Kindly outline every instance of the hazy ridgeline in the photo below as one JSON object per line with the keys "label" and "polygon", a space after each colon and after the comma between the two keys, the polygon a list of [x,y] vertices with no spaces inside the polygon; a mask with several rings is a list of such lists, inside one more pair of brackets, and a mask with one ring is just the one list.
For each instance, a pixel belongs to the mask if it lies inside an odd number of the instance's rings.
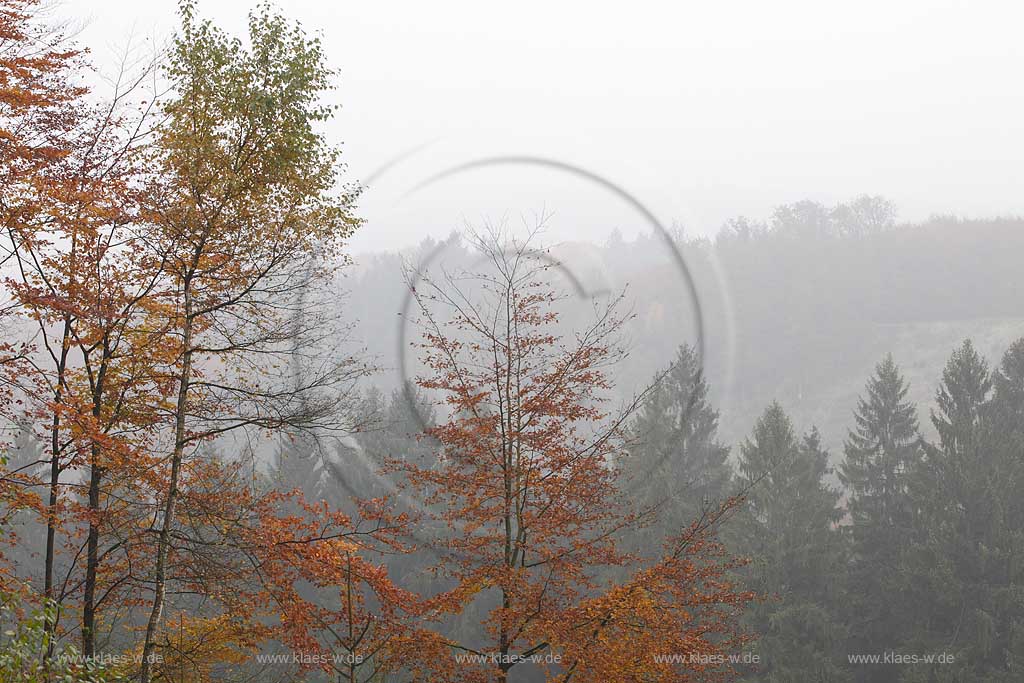
{"label": "hazy ridgeline", "polygon": [[[1024,253],[1024,221],[1013,219],[980,221],[939,216],[923,224],[895,224],[893,206],[881,198],[863,197],[848,204],[829,208],[809,201],[782,207],[766,222],[738,219],[725,226],[715,239],[689,239],[680,231],[676,239],[689,265],[705,311],[706,372],[712,398],[722,414],[721,435],[729,444],[740,441],[768,402],[779,401],[799,424],[818,425],[824,443],[834,450],[840,446],[863,383],[880,358],[890,352],[901,365],[910,385],[910,398],[926,412],[933,405],[935,381],[952,349],[969,337],[987,360],[995,362],[1012,341],[1024,334],[1024,278],[1020,274],[1020,254]],[[650,234],[631,241],[548,245],[589,291],[627,289],[637,317],[629,323],[632,352],[614,371],[616,390],[625,397],[671,360],[680,343],[694,343],[694,327],[685,284],[661,238]],[[340,284],[348,293],[341,306],[355,325],[356,337],[369,343],[383,370],[373,381],[386,392],[398,386],[399,315],[408,292],[402,277],[402,263],[414,263],[437,250],[450,262],[472,263],[475,257],[467,246],[445,250],[434,240],[402,253],[361,255]]]}

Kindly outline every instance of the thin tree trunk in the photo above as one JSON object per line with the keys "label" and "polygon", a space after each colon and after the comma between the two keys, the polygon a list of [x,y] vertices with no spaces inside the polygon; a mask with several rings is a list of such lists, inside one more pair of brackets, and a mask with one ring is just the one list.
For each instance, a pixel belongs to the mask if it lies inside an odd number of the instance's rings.
{"label": "thin tree trunk", "polygon": [[347,557],[346,598],[349,638],[349,643],[351,648],[349,652],[349,683],[357,683],[355,652],[356,642],[353,612],[352,579],[352,557],[350,552]]}
{"label": "thin tree trunk", "polygon": [[[102,448],[94,436],[90,451],[90,476],[88,493],[89,527],[87,541],[87,558],[83,605],[83,626],[82,630],[83,652],[84,657],[92,657],[95,653],[95,621],[96,613],[95,596],[99,557],[98,553],[99,533],[100,497],[103,469],[99,462]],[[104,337],[102,359],[92,387],[92,414],[95,421],[94,429],[98,428],[102,412],[106,373],[110,360],[110,350],[108,338]]]}
{"label": "thin tree trunk", "polygon": [[[63,399],[63,389],[71,327],[70,319],[65,317],[54,393],[54,410],[51,426],[50,470],[49,495],[47,513],[47,527],[44,564],[44,596],[48,601],[54,599],[55,544],[59,496],[59,481],[61,472],[60,459],[60,415],[57,409]],[[53,635],[56,629],[57,614],[55,611],[53,619],[46,619],[44,625],[44,633],[47,637],[46,661],[52,656],[54,649],[54,640]]]}
{"label": "thin tree trunk", "polygon": [[[99,463],[102,448],[94,435],[89,451],[89,535],[86,541],[85,578],[85,593],[82,606],[82,654],[88,657],[96,653],[96,574],[99,567],[99,497],[103,476],[103,468]],[[106,371],[110,367],[111,355],[110,337],[103,335],[102,354],[94,381],[91,381],[93,429],[98,429],[99,421],[102,416],[103,400],[103,393],[106,383]],[[86,368],[89,368],[89,357],[85,355]]]}
{"label": "thin tree trunk", "polygon": [[98,553],[99,527],[96,517],[99,513],[102,471],[96,462],[101,450],[97,445],[93,445],[91,452],[92,459],[88,495],[88,505],[90,516],[87,544],[86,574],[84,587],[82,633],[82,655],[88,659],[95,654],[95,599]]}
{"label": "thin tree trunk", "polygon": [[153,656],[156,644],[155,638],[162,618],[166,589],[166,568],[170,537],[178,494],[178,482],[186,439],[186,410],[191,373],[193,324],[191,305],[191,291],[189,279],[184,282],[184,319],[182,364],[179,376],[179,387],[176,405],[175,424],[175,442],[172,457],[170,478],[159,535],[155,574],[154,600],[146,631],[139,679],[141,683],[151,683]]}

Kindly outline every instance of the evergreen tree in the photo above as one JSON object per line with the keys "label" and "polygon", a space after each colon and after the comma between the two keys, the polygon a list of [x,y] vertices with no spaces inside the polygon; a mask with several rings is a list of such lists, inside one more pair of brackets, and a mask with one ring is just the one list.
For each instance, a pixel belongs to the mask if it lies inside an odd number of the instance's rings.
{"label": "evergreen tree", "polygon": [[[991,384],[988,366],[969,341],[965,341],[951,356],[944,369],[931,419],[939,437],[938,444],[922,442],[924,457],[911,474],[909,487],[914,513],[914,534],[904,556],[901,572],[906,578],[905,588],[909,597],[909,630],[904,636],[902,648],[916,652],[952,652],[957,659],[952,668],[947,665],[935,668],[935,675],[965,675],[965,638],[960,638],[973,568],[971,523],[969,519],[976,510],[988,474],[983,467],[984,450],[981,446],[982,416]],[[904,671],[904,678],[913,679],[922,675]]]}
{"label": "evergreen tree", "polygon": [[430,461],[436,459],[439,447],[436,441],[425,434],[425,430],[433,426],[435,421],[435,410],[420,388],[411,385],[405,389],[397,389],[387,397],[378,395],[375,400],[383,420],[373,428],[363,431],[357,437],[360,447],[366,452],[369,462],[381,466],[389,459],[411,460],[422,464],[424,460]]}
{"label": "evergreen tree", "polygon": [[997,585],[987,606],[991,608],[995,627],[989,653],[995,670],[988,678],[992,681],[1024,680],[1024,562],[1024,480],[1024,338],[1020,338],[1006,351],[993,378],[994,393],[987,416],[991,424],[987,430],[997,455],[993,458],[999,469],[999,475],[993,478],[992,493],[1001,516],[991,521],[998,544],[996,552],[985,552],[987,564],[999,568],[1005,579]]}
{"label": "evergreen tree", "polygon": [[938,411],[931,417],[940,437],[938,444],[925,444],[926,458],[913,482],[917,514],[915,540],[908,555],[906,570],[917,622],[908,639],[908,646],[922,651],[948,652],[956,656],[954,665],[927,667],[905,673],[903,681],[951,680],[996,681],[1020,680],[1024,674],[1024,602],[1021,592],[1020,557],[1024,556],[1024,520],[1020,498],[1022,449],[1020,412],[1024,371],[1024,344],[1013,345],[997,372],[990,374],[988,366],[968,341],[955,351],[946,366],[937,396]]}
{"label": "evergreen tree", "polygon": [[933,411],[931,419],[939,435],[942,452],[950,456],[965,457],[971,450],[977,438],[981,420],[981,412],[992,386],[988,365],[975,349],[970,340],[965,340],[961,346],[954,351],[943,372],[943,378],[936,397],[938,412]]}
{"label": "evergreen tree", "polygon": [[388,497],[396,504],[403,505],[404,494],[401,489],[401,476],[387,470],[389,460],[413,461],[419,464],[435,461],[439,452],[437,442],[423,432],[434,423],[434,409],[420,389],[411,386],[408,390],[399,389],[386,396],[375,388],[371,388],[364,399],[362,412],[366,417],[366,426],[351,439],[341,443],[331,466],[330,488],[335,504],[345,506],[351,497],[369,498]]}
{"label": "evergreen tree", "polygon": [[[912,506],[908,488],[910,473],[921,463],[921,450],[915,406],[906,400],[908,387],[890,354],[878,365],[854,414],[856,424],[845,442],[845,460],[840,467],[839,478],[847,489],[852,541],[849,579],[848,624],[852,631],[850,652],[872,654],[894,650],[908,631],[909,608],[903,599],[907,594],[905,576],[901,571],[904,553],[912,534]],[[894,670],[887,665],[871,665],[858,668],[857,679],[867,681],[893,680]]]}
{"label": "evergreen tree", "polygon": [[1008,437],[1006,441],[1019,443],[1024,437],[1024,337],[1015,341],[1004,354],[999,367],[993,375],[993,385],[995,390],[992,402],[994,425]]}
{"label": "evergreen tree", "polygon": [[631,425],[631,440],[622,468],[634,495],[637,511],[657,507],[656,523],[624,538],[624,546],[632,550],[649,550],[667,535],[671,536],[698,518],[727,494],[732,470],[727,461],[729,449],[717,440],[719,415],[708,399],[709,387],[702,374],[699,357],[691,346],[685,344],[679,348],[675,361],[648,396]]}
{"label": "evergreen tree", "polygon": [[280,491],[300,490],[309,501],[316,501],[322,497],[323,471],[319,455],[319,446],[310,435],[283,435],[274,460],[274,466],[271,476],[271,484]]}
{"label": "evergreen tree", "polygon": [[840,493],[824,481],[830,473],[828,452],[822,448],[820,435],[815,428],[798,440],[789,417],[776,402],[765,411],[740,449],[738,482],[742,490],[748,490],[748,506],[739,521],[740,552],[753,558],[748,570],[751,588],[769,597],[750,612],[748,626],[760,635],[757,646],[762,660],[757,680],[777,682],[804,681],[848,681],[848,674],[841,666],[845,633],[833,610],[843,589],[843,570],[846,561],[842,536],[838,531]]}

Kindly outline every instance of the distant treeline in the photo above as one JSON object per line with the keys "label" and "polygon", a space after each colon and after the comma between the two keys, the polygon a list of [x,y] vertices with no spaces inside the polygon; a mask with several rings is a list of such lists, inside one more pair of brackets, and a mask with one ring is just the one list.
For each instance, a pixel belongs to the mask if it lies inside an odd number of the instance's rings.
{"label": "distant treeline", "polygon": [[[937,217],[918,224],[898,223],[894,204],[880,197],[863,196],[831,208],[808,200],[778,207],[768,220],[736,219],[728,222],[713,239],[674,232],[697,286],[705,317],[705,372],[722,412],[722,433],[730,440],[738,440],[766,403],[776,399],[784,401],[797,421],[819,424],[825,444],[837,448],[864,377],[885,352],[904,358],[911,398],[923,404],[931,401],[930,386],[953,346],[970,336],[982,354],[994,359],[1024,331],[1024,278],[1020,273],[1020,255],[1024,253],[1024,220],[1014,218],[983,220]],[[616,233],[603,245],[570,243],[551,250],[591,288],[626,288],[637,317],[629,323],[635,347],[615,373],[618,391],[627,396],[642,378],[652,376],[681,343],[695,343],[694,319],[683,280],[661,237],[650,233],[625,241]],[[357,257],[357,267],[342,284],[350,293],[342,305],[347,317],[356,320],[356,337],[374,340],[373,350],[385,372],[375,380],[388,389],[399,386],[396,333],[405,290],[400,273],[403,262],[415,264],[441,247],[428,239],[411,251]],[[444,248],[445,263],[469,263],[475,257],[462,245]]]}

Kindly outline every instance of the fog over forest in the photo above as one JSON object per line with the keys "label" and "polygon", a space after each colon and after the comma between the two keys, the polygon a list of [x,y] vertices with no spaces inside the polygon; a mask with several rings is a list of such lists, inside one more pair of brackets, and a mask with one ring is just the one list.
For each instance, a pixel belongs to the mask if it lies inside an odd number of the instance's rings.
{"label": "fog over forest", "polygon": [[[935,384],[952,350],[970,338],[982,356],[993,363],[1024,330],[1024,279],[1019,274],[1024,235],[1020,218],[979,220],[941,215],[922,223],[899,223],[897,206],[883,197],[862,195],[832,208],[809,200],[778,207],[769,217],[737,217],[722,226],[714,238],[694,238],[677,225],[671,235],[688,265],[704,308],[707,356],[704,370],[715,406],[721,411],[720,433],[727,444],[741,441],[764,406],[777,399],[800,425],[818,425],[826,444],[838,454],[865,379],[888,352],[902,365],[912,400],[925,416],[935,405]],[[626,288],[637,317],[629,325],[634,350],[614,372],[616,391],[626,397],[656,375],[682,341],[694,343],[696,329],[687,283],[661,233],[641,233],[630,241],[616,233],[602,243],[560,242],[547,245],[569,273],[580,281],[582,299]],[[399,317],[408,294],[402,269],[436,253],[441,260],[473,262],[472,250],[458,240],[460,226],[453,226],[454,247],[433,239],[397,252],[359,254],[339,285],[347,294],[341,305],[355,322],[356,339],[370,340],[382,372],[371,380],[385,392],[399,387],[402,381],[397,355],[403,330]],[[533,216],[496,215],[510,225],[529,223]],[[935,436],[926,420],[922,432]]]}
{"label": "fog over forest", "polygon": [[[803,683],[1011,683],[1024,681],[1024,226],[1011,177],[1016,128],[947,101],[976,62],[1009,56],[970,87],[1007,87],[1019,41],[1000,44],[1013,12],[892,9],[888,24],[809,11],[794,25],[792,1],[742,15],[764,27],[734,26],[717,6],[696,12],[685,36],[703,36],[707,67],[684,88],[667,87],[693,50],[668,13],[646,33],[629,17],[594,12],[588,27],[552,8],[531,52],[488,52],[529,23],[526,12],[487,22],[468,8],[439,24],[434,12],[260,4],[243,15],[233,3],[105,4],[114,15],[80,27],[82,5],[0,0],[0,683]],[[426,141],[386,154],[473,101],[532,141],[514,152]],[[906,37],[917,58],[862,74],[835,45],[804,54],[822,36],[859,44],[863,33],[879,43],[872,65]],[[907,28],[995,19],[990,36],[945,44]],[[607,126],[599,144],[581,143],[586,111],[627,119],[636,137]],[[787,78],[771,65],[796,63],[821,76],[858,75],[849,90]],[[168,35],[134,42],[120,16],[152,16]],[[840,132],[826,114],[860,100],[865,127]],[[547,106],[553,119],[582,127],[571,140],[529,118]],[[338,112],[336,87],[357,70],[344,97],[369,102],[354,117]],[[116,68],[96,55],[97,35],[124,41]],[[984,169],[966,163],[1001,134],[1011,139]],[[677,118],[691,103],[709,136],[687,149],[695,129]],[[922,57],[948,48],[964,58],[946,74]],[[946,85],[935,118],[915,119],[936,82]],[[886,117],[855,96],[864,90],[889,96]],[[855,154],[833,156],[819,138],[830,130]],[[461,136],[487,128],[456,117],[447,122]],[[798,35],[803,25],[838,25],[810,41]],[[634,93],[658,96],[649,121]],[[729,107],[749,103],[763,130]],[[522,91],[530,103],[502,106],[502,97]],[[717,157],[695,181],[698,154]],[[607,34],[630,50],[599,51]],[[551,46],[578,35],[571,57]],[[965,134],[983,122],[991,128],[973,144]],[[413,76],[438,70],[428,89]],[[744,143],[745,157],[715,146]],[[612,73],[626,92],[608,96]],[[379,38],[382,25],[409,40]],[[918,178],[899,171],[931,164]]]}

